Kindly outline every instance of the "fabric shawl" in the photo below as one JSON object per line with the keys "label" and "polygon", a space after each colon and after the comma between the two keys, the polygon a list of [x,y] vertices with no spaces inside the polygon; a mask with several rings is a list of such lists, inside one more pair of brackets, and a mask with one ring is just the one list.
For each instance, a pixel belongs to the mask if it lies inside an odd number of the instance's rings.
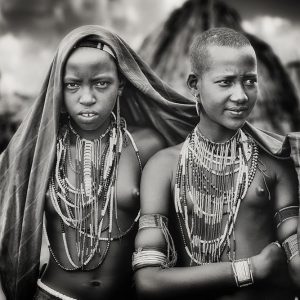
{"label": "fabric shawl", "polygon": [[197,119],[194,104],[189,100],[178,94],[156,76],[153,72],[121,38],[99,26],[90,25],[78,28],[67,35],[62,41],[59,46],[39,96],[36,100],[5,151],[1,154],[0,161],[0,270],[3,289],[8,299],[32,299],[35,290],[39,267],[42,231],[42,219],[44,207],[44,198],[52,165],[55,159],[56,141],[59,124],[60,110],[63,98],[62,85],[63,68],[67,58],[76,43],[83,38],[90,35],[97,35],[102,42],[110,46],[117,59],[117,65],[127,82],[120,100],[121,114],[131,124],[138,126],[148,126],[157,130],[166,140],[169,145],[182,141],[195,124]]}
{"label": "fabric shawl", "polygon": [[[39,260],[41,248],[43,214],[44,208],[44,198],[56,151],[56,140],[59,127],[59,120],[62,101],[62,80],[64,64],[75,44],[84,37],[91,35],[97,35],[102,42],[110,46],[117,59],[117,66],[127,81],[123,94],[120,100],[122,114],[130,124],[137,126],[148,126],[157,130],[166,140],[169,145],[181,142],[194,127],[198,121],[193,101],[189,100],[178,94],[156,76],[153,72],[121,38],[99,26],[90,25],[78,28],[65,37],[59,46],[39,96],[15,134],[7,148],[0,157],[0,270],[2,286],[8,300],[15,299],[32,299],[35,291],[39,268]],[[264,148],[274,154],[280,154],[283,139],[256,130],[249,126],[249,131],[255,131],[256,137]]]}

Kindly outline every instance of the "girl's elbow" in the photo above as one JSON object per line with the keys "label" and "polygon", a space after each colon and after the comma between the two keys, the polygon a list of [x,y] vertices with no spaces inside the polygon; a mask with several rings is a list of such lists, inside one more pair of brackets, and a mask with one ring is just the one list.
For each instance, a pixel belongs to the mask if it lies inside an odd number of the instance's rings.
{"label": "girl's elbow", "polygon": [[159,287],[160,285],[157,279],[157,268],[149,267],[147,268],[143,268],[136,271],[134,277],[135,285],[138,297],[138,299],[151,299],[158,298],[159,294],[160,294]]}

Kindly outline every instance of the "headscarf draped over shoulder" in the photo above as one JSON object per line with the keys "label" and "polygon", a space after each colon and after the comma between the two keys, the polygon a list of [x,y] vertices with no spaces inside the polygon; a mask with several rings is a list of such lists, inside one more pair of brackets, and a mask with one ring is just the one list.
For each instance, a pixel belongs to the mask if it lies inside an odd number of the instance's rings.
{"label": "headscarf draped over shoulder", "polygon": [[78,41],[89,35],[96,35],[103,43],[108,45],[115,55],[118,68],[126,80],[126,85],[120,101],[121,113],[130,124],[137,126],[147,126],[156,129],[166,140],[169,145],[181,142],[196,123],[196,112],[192,102],[177,93],[157,77],[154,73],[120,37],[99,26],[90,25],[78,28],[67,35],[60,44],[54,58],[40,94],[36,100],[5,151],[0,156],[0,269],[3,289],[8,299],[32,299],[35,290],[39,267],[39,260],[41,245],[44,198],[50,173],[55,156],[56,142],[59,124],[60,109],[62,102],[62,80],[64,65],[70,53]]}

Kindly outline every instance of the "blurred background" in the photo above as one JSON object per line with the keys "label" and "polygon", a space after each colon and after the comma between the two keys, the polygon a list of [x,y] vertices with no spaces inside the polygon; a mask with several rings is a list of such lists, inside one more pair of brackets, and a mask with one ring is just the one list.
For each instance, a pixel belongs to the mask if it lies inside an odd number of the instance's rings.
{"label": "blurred background", "polygon": [[188,50],[192,40],[195,35],[211,27],[224,26],[243,31],[249,38],[256,51],[259,63],[259,73],[260,93],[258,103],[250,117],[249,121],[259,127],[279,133],[286,133],[290,131],[300,131],[300,116],[299,112],[300,98],[300,0],[277,1],[273,0],[255,0],[249,1],[239,0],[61,0],[0,0],[0,153],[4,149],[32,103],[38,94],[58,44],[62,37],[72,29],[83,24],[98,24],[109,28],[118,33],[132,46],[161,77],[177,90],[191,98],[186,86],[186,78],[189,71],[188,58]]}

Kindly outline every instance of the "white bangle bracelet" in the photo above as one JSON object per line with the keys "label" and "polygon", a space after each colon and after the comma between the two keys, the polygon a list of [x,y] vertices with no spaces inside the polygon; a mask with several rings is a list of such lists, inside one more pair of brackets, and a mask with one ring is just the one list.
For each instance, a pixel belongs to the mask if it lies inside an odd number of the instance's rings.
{"label": "white bangle bracelet", "polygon": [[243,287],[251,285],[254,283],[253,275],[251,265],[250,259],[248,258],[249,259],[245,259],[237,260],[232,262],[232,268],[234,275],[235,280],[238,287]]}

